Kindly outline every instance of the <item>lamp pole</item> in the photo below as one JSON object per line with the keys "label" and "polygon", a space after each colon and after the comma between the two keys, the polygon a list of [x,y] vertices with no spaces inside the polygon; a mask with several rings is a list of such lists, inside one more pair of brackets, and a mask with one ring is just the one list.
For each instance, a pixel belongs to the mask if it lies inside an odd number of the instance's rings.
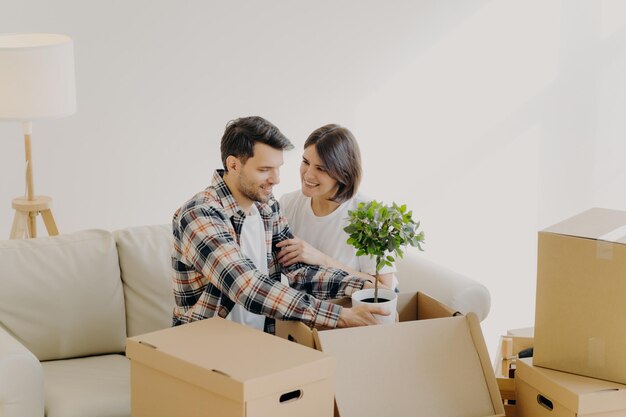
{"label": "lamp pole", "polygon": [[[32,122],[22,122],[22,125],[24,136],[26,171],[27,197],[28,201],[34,201],[34,189],[32,169],[31,141],[32,129]],[[28,225],[30,237],[36,237],[36,212],[29,212]]]}

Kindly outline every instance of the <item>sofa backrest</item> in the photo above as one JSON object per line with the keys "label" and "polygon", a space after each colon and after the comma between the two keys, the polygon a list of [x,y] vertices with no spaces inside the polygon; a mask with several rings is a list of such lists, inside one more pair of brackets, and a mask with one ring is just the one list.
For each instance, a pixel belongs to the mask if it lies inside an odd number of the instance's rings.
{"label": "sofa backrest", "polygon": [[0,241],[0,325],[12,334],[42,361],[119,352],[124,352],[126,335],[124,299],[116,247],[111,233],[99,230],[88,230],[70,234],[33,239]]}
{"label": "sofa backrest", "polygon": [[118,253],[125,298],[127,333],[129,337],[166,328],[172,326],[172,313],[175,304],[171,281],[172,272],[171,265],[172,234],[170,228],[164,225],[125,228],[114,232]]}

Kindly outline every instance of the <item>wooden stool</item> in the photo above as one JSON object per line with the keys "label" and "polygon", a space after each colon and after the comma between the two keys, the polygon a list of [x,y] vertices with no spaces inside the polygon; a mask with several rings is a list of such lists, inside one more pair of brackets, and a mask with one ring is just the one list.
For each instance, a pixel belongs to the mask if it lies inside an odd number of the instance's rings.
{"label": "wooden stool", "polygon": [[37,236],[36,227],[36,219],[38,214],[41,214],[47,231],[50,236],[58,235],[59,233],[50,208],[52,198],[45,196],[33,196],[32,201],[25,197],[15,198],[12,202],[12,206],[16,211],[10,235],[10,239],[34,238]]}

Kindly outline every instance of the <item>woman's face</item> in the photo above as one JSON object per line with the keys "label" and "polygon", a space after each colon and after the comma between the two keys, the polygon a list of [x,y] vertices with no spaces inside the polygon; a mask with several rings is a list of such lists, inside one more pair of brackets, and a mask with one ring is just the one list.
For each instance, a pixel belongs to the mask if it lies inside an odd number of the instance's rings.
{"label": "woman's face", "polygon": [[323,163],[319,157],[315,146],[312,145],[305,148],[300,169],[300,173],[303,193],[306,197],[327,199],[334,196],[338,187],[337,181],[330,177]]}

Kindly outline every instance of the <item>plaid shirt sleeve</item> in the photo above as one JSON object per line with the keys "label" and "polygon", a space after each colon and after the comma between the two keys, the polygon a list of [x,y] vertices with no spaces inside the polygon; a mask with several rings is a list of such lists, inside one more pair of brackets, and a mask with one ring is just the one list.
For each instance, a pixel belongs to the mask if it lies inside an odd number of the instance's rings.
{"label": "plaid shirt sleeve", "polygon": [[[280,266],[282,274],[288,277],[290,286],[299,290],[305,291],[322,300],[349,296],[354,292],[363,288],[366,280],[350,275],[344,271],[339,269],[301,263],[297,263],[287,267]],[[273,258],[277,264],[277,257],[280,250],[276,245],[280,241],[293,238],[293,234],[290,229],[287,221],[285,217],[278,214],[279,219],[274,224],[273,242],[272,243]]]}
{"label": "plaid shirt sleeve", "polygon": [[[299,320],[310,326],[319,326],[336,327],[342,307],[318,299],[274,280],[258,271],[252,261],[244,255],[234,237],[234,231],[230,222],[225,213],[214,207],[196,206],[181,214],[178,225],[181,255],[182,260],[209,280],[203,289],[201,281],[182,283],[191,294],[200,291],[212,291],[216,288],[225,295],[251,312],[278,319],[289,320]],[[201,310],[203,306],[193,305],[193,309],[197,308]]]}

